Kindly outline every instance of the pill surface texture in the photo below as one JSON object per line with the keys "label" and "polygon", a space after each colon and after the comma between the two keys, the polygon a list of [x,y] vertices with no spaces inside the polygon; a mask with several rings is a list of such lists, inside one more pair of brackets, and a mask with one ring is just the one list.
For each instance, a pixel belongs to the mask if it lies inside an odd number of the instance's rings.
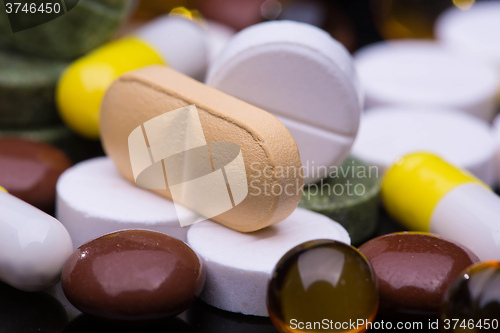
{"label": "pill surface texture", "polygon": [[397,160],[404,155],[415,152],[424,151],[435,153],[456,166],[466,169],[491,186],[495,181],[494,167],[495,143],[493,132],[485,121],[466,114],[455,109],[412,107],[394,107],[381,107],[370,109],[363,115],[358,136],[352,150],[353,156],[370,165],[377,166],[381,174]]}
{"label": "pill surface texture", "polygon": [[[293,136],[298,145],[305,172],[305,183],[313,182],[326,177],[325,169],[333,165],[340,165],[348,154],[357,132],[362,104],[358,80],[349,54],[343,46],[324,31],[309,24],[289,21],[275,21],[258,24],[241,31],[231,40],[219,58],[210,68],[206,80],[207,84],[274,114],[283,122]],[[317,171],[315,175],[313,169]]]}
{"label": "pill surface texture", "polygon": [[63,265],[72,252],[72,242],[69,234],[59,221],[21,200],[0,190],[0,280],[16,288],[26,291],[38,291],[49,287],[59,281]]}
{"label": "pill surface texture", "polygon": [[179,239],[185,241],[188,228],[181,227],[175,208],[172,202],[134,185],[121,177],[110,159],[105,157],[99,157],[79,163],[62,174],[57,185],[57,201],[56,216],[67,229],[72,237],[75,249],[87,242],[102,235],[124,229],[145,229],[160,232]]}
{"label": "pill surface texture", "polygon": [[40,209],[48,211],[53,211],[55,202],[57,180],[64,170],[70,167],[71,163],[67,156],[60,150],[50,145],[17,138],[5,137],[0,139],[0,184],[4,187],[13,195]]}
{"label": "pill surface texture", "polygon": [[[280,332],[323,332],[326,327],[316,326],[315,322],[323,323],[326,318],[328,323],[327,332],[366,332],[368,323],[373,321],[376,315],[378,306],[378,297],[375,276],[367,260],[357,249],[342,242],[321,239],[306,242],[295,247],[285,254],[276,265],[268,286],[267,303],[271,319]],[[339,327],[334,324],[355,322],[354,327],[349,326]]]}
{"label": "pill surface texture", "polygon": [[[238,184],[248,188],[248,195],[235,207],[211,219],[236,230],[248,232],[260,229],[282,220],[292,213],[298,204],[302,191],[303,182],[299,172],[301,164],[297,145],[288,131],[275,117],[266,112],[187,77],[168,68],[160,66],[153,66],[144,69],[128,73],[117,80],[110,88],[104,98],[101,114],[101,137],[105,151],[112,160],[123,177],[133,182],[134,178],[129,151],[129,135],[133,132],[144,141],[141,125],[151,119],[186,106],[195,105],[193,117],[198,117],[205,141],[209,143],[226,142],[232,143],[240,149],[244,163],[245,173]],[[166,198],[172,198],[170,180],[168,189],[153,190]],[[178,142],[160,145],[168,149]],[[179,130],[178,128],[162,129],[157,132]],[[151,164],[161,162],[162,158],[152,159]],[[181,128],[180,132],[190,134],[187,128]],[[188,149],[193,142],[185,142]]]}
{"label": "pill surface texture", "polygon": [[443,332],[458,332],[463,331],[458,327],[453,328],[453,323],[458,319],[460,323],[463,321],[467,322],[472,321],[475,323],[489,323],[489,329],[486,325],[482,327],[476,326],[477,332],[482,332],[495,331],[500,329],[500,261],[488,261],[473,265],[462,272],[451,285],[447,291],[442,309],[441,316],[443,320],[444,328]]}
{"label": "pill surface texture", "polygon": [[350,242],[347,231],[339,224],[324,216],[298,207],[293,214],[283,221],[267,228],[251,233],[241,233],[209,221],[201,222],[193,225],[188,232],[188,243],[204,260],[207,270],[207,282],[201,298],[208,304],[224,310],[246,314],[264,316],[268,315],[265,303],[266,285],[272,270],[281,257],[290,249],[303,242],[315,239],[322,238],[337,240],[346,243]]}
{"label": "pill surface texture", "polygon": [[445,291],[463,269],[479,261],[478,257],[465,247],[457,243],[426,233],[404,232],[385,235],[371,240],[362,245],[359,249],[368,259],[372,266],[377,278],[380,297],[380,313],[388,315],[403,315],[407,316],[416,315],[438,315]]}
{"label": "pill surface texture", "polygon": [[64,292],[70,302],[83,312],[97,317],[114,320],[143,320],[156,319],[174,316],[186,309],[202,290],[205,276],[202,264],[196,253],[180,240],[160,233],[143,230],[127,230],[106,235],[91,241],[78,248],[70,257],[64,266],[62,276],[62,284]]}

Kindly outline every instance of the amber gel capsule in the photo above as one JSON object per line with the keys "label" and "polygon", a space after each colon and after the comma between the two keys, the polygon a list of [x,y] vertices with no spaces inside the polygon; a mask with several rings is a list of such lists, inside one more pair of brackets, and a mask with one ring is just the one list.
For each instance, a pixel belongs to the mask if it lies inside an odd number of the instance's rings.
{"label": "amber gel capsule", "polygon": [[356,248],[338,241],[328,240],[313,240],[297,246],[285,254],[275,267],[268,286],[267,303],[269,314],[274,324],[280,332],[365,332],[376,316],[378,305],[378,296],[375,276],[368,261]]}
{"label": "amber gel capsule", "polygon": [[[488,261],[471,266],[462,272],[462,273],[453,283],[447,291],[441,314],[441,318],[442,332],[498,332],[500,329],[500,261]],[[464,325],[467,329],[463,329]]]}

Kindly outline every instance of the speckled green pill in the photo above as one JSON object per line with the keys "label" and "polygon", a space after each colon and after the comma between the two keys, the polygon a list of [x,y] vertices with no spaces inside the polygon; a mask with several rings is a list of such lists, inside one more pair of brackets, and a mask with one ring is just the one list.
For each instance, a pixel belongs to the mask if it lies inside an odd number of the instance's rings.
{"label": "speckled green pill", "polygon": [[325,215],[338,222],[347,230],[351,238],[352,244],[357,245],[368,239],[376,230],[378,223],[378,212],[380,188],[379,175],[377,167],[365,164],[351,157],[346,159],[342,165],[337,167],[331,167],[329,170],[329,177],[324,179],[317,183],[305,186],[299,206]]}

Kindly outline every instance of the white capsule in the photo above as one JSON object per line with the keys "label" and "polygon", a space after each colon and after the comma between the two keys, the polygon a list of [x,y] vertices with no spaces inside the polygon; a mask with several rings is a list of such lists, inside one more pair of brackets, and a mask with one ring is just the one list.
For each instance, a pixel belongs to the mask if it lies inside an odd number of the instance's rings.
{"label": "white capsule", "polygon": [[62,224],[54,218],[21,200],[7,193],[0,191],[0,280],[16,288],[26,291],[39,291],[59,282],[62,266],[73,251],[72,241],[69,234]]}

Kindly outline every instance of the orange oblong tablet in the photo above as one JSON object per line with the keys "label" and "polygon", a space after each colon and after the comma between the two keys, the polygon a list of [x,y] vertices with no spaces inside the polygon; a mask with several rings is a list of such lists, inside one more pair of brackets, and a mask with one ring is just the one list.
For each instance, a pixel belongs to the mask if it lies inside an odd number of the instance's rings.
{"label": "orange oblong tablet", "polygon": [[[115,81],[106,93],[101,108],[101,139],[106,152],[124,178],[144,188],[148,188],[178,204],[193,210],[205,219],[209,218],[230,228],[245,232],[255,231],[278,222],[290,215],[297,206],[302,193],[303,175],[299,152],[293,137],[279,120],[269,113],[210,87],[164,66],[152,66],[125,74]],[[183,226],[196,222],[199,218],[188,221],[179,220]]]}

